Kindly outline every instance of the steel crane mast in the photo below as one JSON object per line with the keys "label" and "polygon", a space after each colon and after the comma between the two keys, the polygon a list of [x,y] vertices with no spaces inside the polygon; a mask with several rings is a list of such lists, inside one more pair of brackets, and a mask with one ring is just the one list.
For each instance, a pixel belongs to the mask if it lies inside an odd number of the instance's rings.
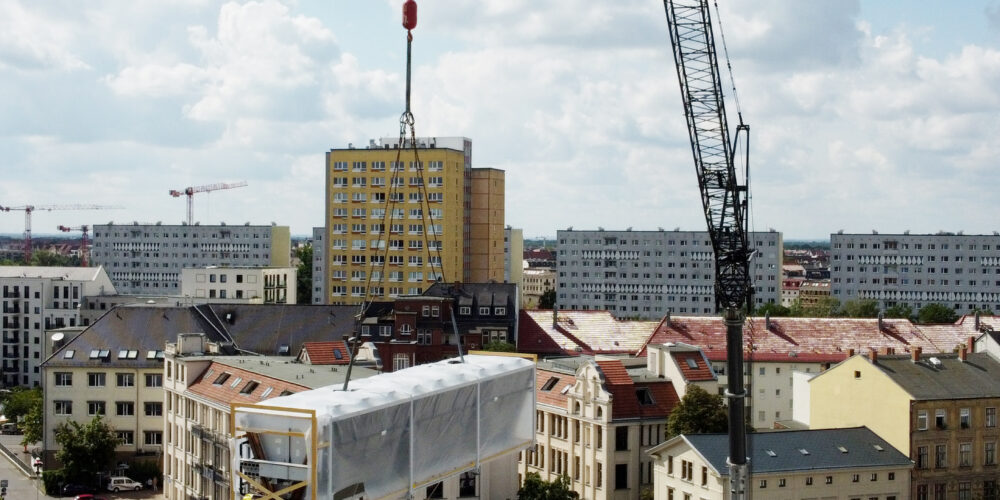
{"label": "steel crane mast", "polygon": [[207,185],[186,187],[180,190],[170,190],[169,194],[175,198],[183,195],[187,195],[187,225],[193,225],[193,195],[197,193],[236,188],[248,186],[246,181],[231,183],[219,183]]}
{"label": "steel crane mast", "polygon": [[30,265],[32,252],[31,229],[32,212],[39,210],[45,211],[80,210],[90,210],[119,209],[124,207],[117,206],[74,204],[67,204],[65,205],[32,205],[10,206],[0,206],[0,211],[6,212],[15,211],[25,211],[24,250],[24,259],[26,265]]}
{"label": "steel crane mast", "polygon": [[[727,350],[729,430],[730,497],[735,500],[748,498],[749,470],[747,464],[745,417],[745,392],[743,376],[743,327],[746,311],[752,304],[752,288],[750,278],[750,252],[747,235],[748,165],[744,173],[744,183],[740,184],[735,163],[736,142],[731,141],[720,76],[708,0],[664,0],[671,41],[705,217],[715,256],[715,299],[727,325]],[[747,149],[749,129],[740,116],[735,135],[737,142],[743,133]]]}
{"label": "steel crane mast", "polygon": [[71,227],[60,225],[56,228],[62,232],[81,231],[82,233],[80,256],[81,267],[88,267],[89,245],[89,240],[88,235],[90,227],[86,225],[84,225],[77,227]]}

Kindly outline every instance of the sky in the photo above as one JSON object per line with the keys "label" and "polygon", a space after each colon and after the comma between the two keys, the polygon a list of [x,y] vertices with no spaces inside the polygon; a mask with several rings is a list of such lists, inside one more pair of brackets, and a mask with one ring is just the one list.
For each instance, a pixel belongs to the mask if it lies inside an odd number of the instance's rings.
{"label": "sky", "polygon": [[[180,223],[185,217],[185,200],[169,196],[169,189],[246,180],[247,187],[195,195],[195,219],[204,224],[278,223],[303,236],[323,223],[324,152],[397,134],[405,87],[405,31],[401,26],[401,0],[249,1],[168,0],[125,2],[106,0],[0,0],[0,206],[85,204],[125,207],[105,210],[35,211],[33,233],[54,233],[58,225],[146,222]],[[997,164],[1000,150],[1000,1],[957,2],[848,0],[722,0],[719,10],[744,121],[751,126],[752,230],[780,230],[786,239],[827,238],[831,232],[933,233],[942,230],[987,235],[1000,228]],[[557,229],[705,229],[662,2],[655,0],[419,0],[418,26],[413,33],[413,109],[417,136],[466,136],[473,140],[473,166],[506,170],[506,224],[523,229],[525,238],[554,236]],[[0,212],[0,233],[22,233],[24,212]],[[730,92],[726,104],[734,124],[735,100]]]}

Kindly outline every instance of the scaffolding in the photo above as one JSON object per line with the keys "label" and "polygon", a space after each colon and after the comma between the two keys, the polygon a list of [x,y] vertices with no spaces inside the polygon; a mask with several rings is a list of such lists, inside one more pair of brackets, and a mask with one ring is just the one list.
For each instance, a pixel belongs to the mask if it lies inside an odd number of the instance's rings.
{"label": "scaffolding", "polygon": [[262,404],[232,404],[230,416],[233,498],[249,493],[260,495],[263,500],[299,500],[364,498],[369,499],[412,497],[413,491],[469,470],[478,470],[482,463],[524,450],[534,444],[535,363],[518,357],[466,355],[463,362],[447,360],[353,381],[348,392],[336,385],[279,397]]}

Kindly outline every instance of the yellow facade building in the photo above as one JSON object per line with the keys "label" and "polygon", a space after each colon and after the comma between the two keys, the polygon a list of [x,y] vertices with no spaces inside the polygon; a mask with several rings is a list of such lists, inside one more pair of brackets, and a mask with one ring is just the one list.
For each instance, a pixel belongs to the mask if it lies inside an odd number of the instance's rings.
{"label": "yellow facade building", "polygon": [[436,280],[475,282],[503,279],[504,175],[499,169],[471,169],[471,141],[464,138],[417,138],[416,151],[407,143],[401,153],[396,149],[397,139],[383,139],[377,144],[374,140],[365,148],[332,149],[326,154],[325,267],[324,274],[327,296],[323,302],[331,304],[356,304],[366,297],[383,298],[420,294]]}

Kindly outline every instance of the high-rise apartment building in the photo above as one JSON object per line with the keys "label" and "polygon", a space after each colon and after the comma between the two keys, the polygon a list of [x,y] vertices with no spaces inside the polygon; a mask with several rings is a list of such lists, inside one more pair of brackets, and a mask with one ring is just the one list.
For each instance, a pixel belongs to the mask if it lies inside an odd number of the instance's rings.
{"label": "high-rise apartment building", "polygon": [[831,234],[831,295],[842,303],[850,300],[865,299],[877,300],[882,309],[898,304],[909,306],[915,311],[930,303],[945,304],[961,314],[978,309],[1000,310],[1000,235],[967,235],[946,233],[915,235],[905,234]]}
{"label": "high-rise apartment building", "polygon": [[[716,313],[714,290],[714,254],[708,232],[702,231],[651,231],[561,230],[557,232],[558,246],[557,269],[557,304],[560,309],[609,310],[617,317],[659,318],[668,313],[698,315],[707,315]],[[755,308],[767,303],[780,303],[781,270],[783,245],[781,232],[753,232],[748,237],[751,250],[757,250],[749,268],[754,289]]]}
{"label": "high-rise apartment building", "polygon": [[504,268],[503,251],[503,171],[492,169],[472,169],[471,164],[471,142],[468,138],[417,138],[415,151],[407,141],[402,151],[397,150],[398,139],[383,138],[379,143],[372,139],[366,148],[331,149],[326,156],[326,236],[323,240],[325,304],[358,304],[367,296],[384,299],[405,295],[419,295],[438,279],[450,282],[502,281]]}
{"label": "high-rise apartment building", "polygon": [[92,264],[104,266],[120,294],[175,295],[180,294],[181,268],[214,266],[227,267],[290,267],[290,232],[288,226],[219,225],[215,226],[191,225],[131,224],[118,225],[111,223],[93,226]]}

